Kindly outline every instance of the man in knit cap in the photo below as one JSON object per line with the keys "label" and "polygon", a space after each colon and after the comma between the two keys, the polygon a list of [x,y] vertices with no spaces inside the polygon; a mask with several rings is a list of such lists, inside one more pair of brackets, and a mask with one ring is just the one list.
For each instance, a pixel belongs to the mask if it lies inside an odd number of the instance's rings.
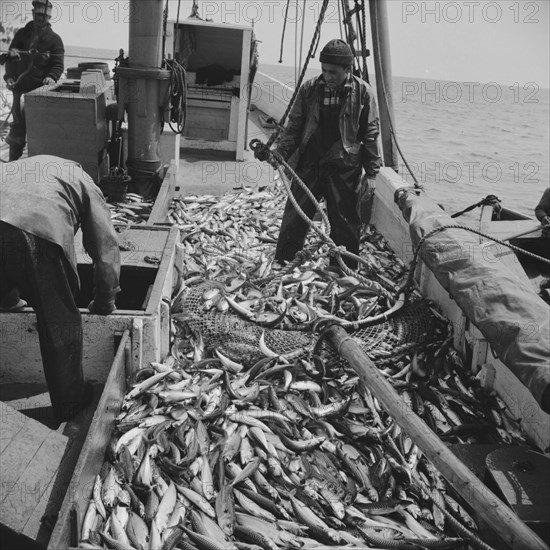
{"label": "man in knit cap", "polygon": [[[358,256],[361,222],[360,207],[362,168],[368,179],[375,179],[381,164],[378,148],[379,123],[377,107],[373,91],[369,84],[352,74],[353,56],[350,48],[343,40],[335,39],[328,42],[320,53],[322,74],[304,83],[298,93],[285,127],[276,141],[274,148],[292,167],[318,200],[325,199],[331,230],[330,236],[336,245],[344,247],[350,252]],[[274,259],[280,262],[292,260],[303,247],[309,225],[298,213],[291,202],[287,199]],[[315,215],[315,205],[298,184],[292,183],[292,190],[297,203],[310,219]],[[344,256],[345,263],[352,268],[356,268],[357,262]]]}
{"label": "man in knit cap", "polygon": [[[32,5],[33,20],[17,30],[6,55],[6,68],[4,77],[7,88],[13,92],[13,121],[5,141],[9,144],[9,161],[16,160],[21,157],[26,141],[26,126],[23,110],[22,95],[42,86],[54,84],[62,75],[64,68],[64,46],[60,37],[53,31],[49,22],[52,12],[52,3],[48,0],[33,0]],[[29,54],[23,54],[19,52],[32,52]]]}

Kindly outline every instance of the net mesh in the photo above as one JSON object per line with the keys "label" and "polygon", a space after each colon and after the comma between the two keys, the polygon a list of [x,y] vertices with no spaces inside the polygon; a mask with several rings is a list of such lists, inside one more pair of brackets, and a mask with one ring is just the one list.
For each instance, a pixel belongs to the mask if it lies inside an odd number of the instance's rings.
{"label": "net mesh", "polygon": [[[279,355],[295,354],[299,356],[307,356],[317,341],[317,335],[310,332],[264,328],[237,315],[212,309],[205,311],[203,293],[216,284],[206,281],[186,289],[181,298],[181,307],[190,328],[193,332],[201,335],[207,349],[215,349],[233,360],[249,366],[264,356],[259,347],[260,336],[264,333],[264,341],[269,349]],[[432,339],[437,323],[427,302],[422,299],[408,303],[393,317],[381,323],[353,331],[351,335],[371,358],[390,356],[409,346],[422,343]],[[332,362],[340,362],[339,355],[324,342],[322,352]]]}

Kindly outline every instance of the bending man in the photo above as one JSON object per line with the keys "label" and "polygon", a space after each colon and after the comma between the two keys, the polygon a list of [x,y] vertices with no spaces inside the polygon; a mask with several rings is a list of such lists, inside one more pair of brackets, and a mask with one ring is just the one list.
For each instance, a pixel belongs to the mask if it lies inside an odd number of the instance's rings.
{"label": "bending man", "polygon": [[81,228],[84,248],[93,261],[94,299],[88,307],[92,313],[107,315],[115,310],[115,296],[119,291],[120,255],[117,237],[110,219],[110,212],[99,189],[78,164],[58,157],[42,155],[0,165],[0,302],[2,310],[13,311],[27,305],[20,295],[31,304],[37,315],[42,362],[55,417],[60,422],[68,420],[91,401],[91,386],[84,383],[82,365],[82,319],[74,298],[79,288],[73,235]]}

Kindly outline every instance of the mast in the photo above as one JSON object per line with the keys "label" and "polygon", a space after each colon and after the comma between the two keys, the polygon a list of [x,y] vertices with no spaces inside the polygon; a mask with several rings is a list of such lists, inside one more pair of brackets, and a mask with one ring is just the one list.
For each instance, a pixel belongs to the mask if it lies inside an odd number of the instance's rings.
{"label": "mast", "polygon": [[129,67],[118,67],[117,72],[120,82],[119,114],[126,105],[128,112],[128,157],[126,161],[128,172],[132,179],[130,186],[131,190],[146,196],[156,195],[162,179],[160,172],[162,164],[159,154],[162,109],[167,100],[167,92],[170,76],[170,71],[161,69],[162,59],[162,40],[163,0],[130,0],[129,59]]}
{"label": "mast", "polygon": [[398,173],[398,162],[397,153],[392,136],[392,127],[396,133],[395,119],[393,111],[392,94],[392,75],[387,8],[387,0],[369,0],[369,10],[371,22],[371,30],[373,45],[377,95],[381,128],[382,154],[384,165],[392,168]]}

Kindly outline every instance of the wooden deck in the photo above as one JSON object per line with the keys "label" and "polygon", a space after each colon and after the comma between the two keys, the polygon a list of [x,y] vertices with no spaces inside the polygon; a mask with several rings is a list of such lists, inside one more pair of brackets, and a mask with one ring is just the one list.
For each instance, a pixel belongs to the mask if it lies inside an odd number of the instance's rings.
{"label": "wooden deck", "polygon": [[45,547],[49,541],[60,508],[71,481],[74,468],[86,439],[95,407],[103,386],[95,385],[95,399],[92,405],[72,420],[53,429],[53,421],[48,392],[36,385],[3,385],[0,406],[0,462],[1,480],[0,503],[0,548],[31,550],[33,540],[37,547]]}

